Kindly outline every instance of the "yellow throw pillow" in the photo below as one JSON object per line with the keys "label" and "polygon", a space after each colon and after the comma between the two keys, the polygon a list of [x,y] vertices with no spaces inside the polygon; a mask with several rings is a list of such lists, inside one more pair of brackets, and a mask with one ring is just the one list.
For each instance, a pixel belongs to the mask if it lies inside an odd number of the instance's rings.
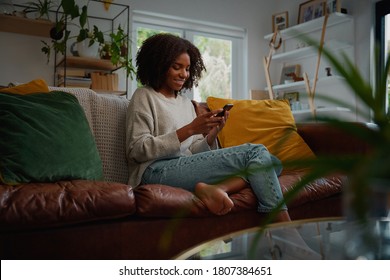
{"label": "yellow throw pillow", "polygon": [[12,87],[1,89],[0,91],[4,93],[20,94],[24,95],[26,94],[39,93],[48,93],[50,92],[48,86],[44,80],[42,79],[36,79],[27,83],[15,86],[16,87]]}
{"label": "yellow throw pillow", "polygon": [[230,115],[225,126],[219,135],[219,141],[222,147],[229,147],[249,143],[262,144],[266,146],[270,153],[278,157],[283,163],[316,157],[310,148],[300,136],[297,131],[296,125],[289,104],[288,100],[238,100],[209,97],[207,100],[207,104],[211,110],[220,109],[227,103],[231,103],[235,105],[230,111]]}

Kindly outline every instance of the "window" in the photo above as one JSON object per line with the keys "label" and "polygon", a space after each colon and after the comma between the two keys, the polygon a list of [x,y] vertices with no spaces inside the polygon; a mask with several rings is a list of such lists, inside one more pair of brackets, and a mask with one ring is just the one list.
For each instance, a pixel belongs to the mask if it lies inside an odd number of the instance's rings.
{"label": "window", "polygon": [[[380,51],[380,62],[377,71],[384,71],[384,64],[386,58],[390,52],[390,6],[387,0],[383,0],[376,3],[375,11],[376,15],[375,34],[375,38],[377,43],[379,43]],[[390,107],[390,88],[388,88],[388,92],[387,107],[388,108]],[[388,87],[390,84],[388,79],[388,81]],[[390,109],[388,109],[389,113]]]}
{"label": "window", "polygon": [[207,71],[204,73],[202,78],[199,82],[199,86],[194,89],[194,94],[193,99],[199,101],[205,101],[209,95],[210,96],[225,98],[231,98],[232,96],[232,41],[227,39],[214,38],[206,35],[194,34],[192,38],[194,45],[198,47],[202,55]]}
{"label": "window", "polygon": [[[178,36],[183,37],[183,33],[181,30],[164,27],[151,25],[147,24],[134,24],[135,28],[136,40],[132,41],[137,43],[135,44],[133,42],[133,63],[135,63],[135,57],[138,50],[142,44],[144,40],[156,34],[163,33],[169,33],[174,34]],[[141,85],[138,81],[134,80],[133,82],[132,80],[132,89],[131,94],[136,88],[141,86]]]}
{"label": "window", "polygon": [[[187,39],[192,42],[198,47],[203,57],[207,70],[200,81],[198,86],[189,93],[189,97],[198,101],[204,101],[210,96],[229,98],[242,98],[245,91],[244,79],[245,73],[242,69],[246,69],[244,59],[245,55],[243,45],[246,34],[245,30],[233,27],[222,26],[214,24],[207,24],[180,18],[170,17],[149,13],[134,11],[133,16],[133,33],[135,37],[133,40],[133,59],[135,62],[135,57],[138,49],[146,38],[155,34],[165,32],[172,33]],[[132,92],[138,86],[134,80],[132,86]]]}

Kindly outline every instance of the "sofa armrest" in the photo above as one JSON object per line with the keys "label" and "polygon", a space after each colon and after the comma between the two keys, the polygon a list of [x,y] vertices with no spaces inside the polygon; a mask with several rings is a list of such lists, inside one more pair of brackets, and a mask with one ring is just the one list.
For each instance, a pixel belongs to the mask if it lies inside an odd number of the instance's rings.
{"label": "sofa armrest", "polygon": [[[351,135],[344,131],[329,124],[323,123],[300,123],[296,125],[300,135],[316,155],[342,155],[361,154],[368,153],[370,149],[369,144]],[[371,124],[363,123],[351,123],[351,125],[361,126],[363,128],[371,129],[373,128]]]}

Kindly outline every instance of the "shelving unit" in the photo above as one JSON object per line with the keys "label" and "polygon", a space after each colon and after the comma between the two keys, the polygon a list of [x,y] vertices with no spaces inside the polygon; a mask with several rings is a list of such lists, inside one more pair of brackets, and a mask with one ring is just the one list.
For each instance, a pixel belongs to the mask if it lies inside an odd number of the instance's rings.
{"label": "shelving unit", "polygon": [[[55,54],[54,73],[54,85],[59,86],[59,70],[62,69],[61,79],[66,87],[67,70],[72,69],[85,69],[86,72],[99,71],[106,73],[112,73],[120,69],[112,64],[110,60],[98,59],[74,56],[70,54],[68,45],[66,53],[62,58]],[[90,0],[88,5],[94,5],[94,8],[89,7],[88,11],[94,13],[89,15],[92,22],[91,25],[98,24],[105,26],[105,30],[113,31],[120,24],[126,31],[129,38],[130,13],[128,5],[115,3],[111,3],[108,11],[104,11],[104,3],[96,0]],[[50,30],[55,26],[54,22],[47,20],[27,18],[26,17],[0,14],[0,31],[4,32],[17,33],[26,35],[50,38]],[[128,88],[128,81],[127,72],[121,77],[125,86],[121,89],[110,92],[106,90],[96,90],[97,92],[108,93],[119,95],[126,95]],[[27,4],[14,4],[15,9],[20,12],[25,8]],[[57,11],[49,11],[52,15]],[[68,42],[69,45],[73,42]]]}
{"label": "shelving unit", "polygon": [[0,14],[0,31],[27,35],[43,37],[50,37],[50,29],[54,26],[53,22],[42,20],[26,18],[18,16],[6,15]]}
{"label": "shelving unit", "polygon": [[[57,53],[55,57],[54,82],[55,86],[72,86],[68,82],[72,77],[67,74],[69,70],[80,69],[85,69],[85,77],[77,76],[73,77],[76,81],[83,78],[85,82],[89,79],[91,86],[92,82],[90,76],[91,72],[98,72],[102,74],[118,74],[122,86],[118,90],[100,89],[93,89],[97,92],[104,93],[110,93],[118,95],[126,95],[128,90],[128,75],[123,71],[117,71],[121,68],[112,64],[110,60],[106,59],[95,58],[75,56],[70,52],[70,45],[75,42],[75,39],[67,41],[67,49],[64,56],[60,57]],[[102,2],[95,0],[90,0],[88,6],[88,18],[90,26],[96,25],[101,31],[113,31],[117,29],[119,25],[124,29],[128,39],[129,37],[129,18],[130,14],[128,5],[120,4],[114,2],[110,4],[110,9],[107,11],[104,10],[104,6]],[[78,34],[77,29],[76,31],[72,30],[72,26],[68,24],[67,29],[74,34]],[[106,41],[111,40],[107,36]],[[80,81],[80,86],[83,84]]]}
{"label": "shelving unit", "polygon": [[[348,112],[353,118],[347,117],[349,119],[356,118],[356,113],[346,108],[342,109],[336,105],[320,100],[313,94],[311,85],[316,82],[314,89],[322,94],[334,99],[338,98],[342,102],[351,104],[351,108],[356,108],[356,100],[353,94],[346,89],[344,79],[335,73],[331,73],[331,76],[327,76],[325,69],[329,64],[319,53],[317,48],[309,46],[302,41],[301,36],[308,36],[320,42],[322,37],[324,37],[324,48],[336,54],[343,52],[353,57],[354,51],[354,39],[353,35],[354,31],[353,16],[340,13],[332,13],[324,23],[325,18],[323,17],[288,28],[280,31],[280,36],[283,41],[282,47],[273,53],[271,62],[273,69],[269,73],[272,86],[272,92],[268,86],[264,89],[273,93],[276,98],[281,98],[286,93],[299,92],[300,101],[306,102],[310,105],[312,113],[319,112],[330,114],[332,111],[338,116],[341,111],[345,116]],[[285,84],[272,83],[280,78],[279,69],[289,65],[300,65],[302,77],[307,72],[307,83],[304,81],[285,83]],[[294,116],[301,117],[308,112],[293,111]],[[269,34],[263,37],[268,41],[272,39],[275,34]],[[318,77],[315,81],[315,79],[317,73]],[[317,68],[320,70],[316,73]]]}

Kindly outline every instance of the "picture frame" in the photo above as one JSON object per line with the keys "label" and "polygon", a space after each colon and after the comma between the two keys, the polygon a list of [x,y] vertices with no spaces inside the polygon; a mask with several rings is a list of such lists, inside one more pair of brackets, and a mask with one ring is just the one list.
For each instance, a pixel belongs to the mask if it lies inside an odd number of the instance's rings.
{"label": "picture frame", "polygon": [[319,18],[325,15],[326,11],[326,2],[324,1],[320,2],[317,2],[313,4],[313,19]]}
{"label": "picture frame", "polygon": [[290,104],[293,102],[295,102],[299,101],[299,92],[287,92],[283,94],[283,99],[289,100]]}
{"label": "picture frame", "polygon": [[278,30],[280,31],[289,27],[288,16],[288,11],[286,11],[272,15],[272,31],[274,32]]}
{"label": "picture frame", "polygon": [[340,0],[326,0],[326,10],[328,14],[329,14],[337,12],[341,12],[341,5]]}
{"label": "picture frame", "polygon": [[291,74],[295,74],[296,78],[300,76],[300,65],[298,64],[295,65],[285,66],[282,68],[280,80],[280,84],[292,83],[294,81],[293,77],[288,76]]}
{"label": "picture frame", "polygon": [[298,20],[298,24],[304,23],[323,16],[325,15],[325,11],[326,5],[328,0],[309,0],[311,1],[307,1],[300,4],[299,9]]}

